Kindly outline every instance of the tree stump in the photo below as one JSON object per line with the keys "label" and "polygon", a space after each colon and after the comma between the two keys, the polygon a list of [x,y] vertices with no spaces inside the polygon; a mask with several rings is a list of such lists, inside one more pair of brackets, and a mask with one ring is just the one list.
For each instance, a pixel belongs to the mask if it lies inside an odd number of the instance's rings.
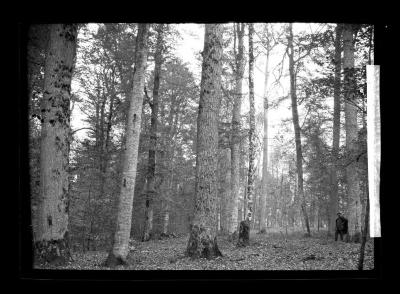
{"label": "tree stump", "polygon": [[239,229],[239,236],[237,245],[241,247],[249,245],[250,226],[250,222],[247,220],[243,221],[241,221]]}

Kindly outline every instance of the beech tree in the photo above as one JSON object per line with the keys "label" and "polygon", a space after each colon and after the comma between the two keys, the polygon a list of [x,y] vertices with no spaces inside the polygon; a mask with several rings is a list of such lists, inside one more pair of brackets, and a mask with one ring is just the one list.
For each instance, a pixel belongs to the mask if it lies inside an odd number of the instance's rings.
{"label": "beech tree", "polygon": [[355,90],[356,89],[354,67],[354,33],[352,24],[345,24],[343,28],[343,63],[344,79],[343,86],[345,102],[345,120],[346,142],[346,150],[349,156],[350,161],[346,168],[346,175],[348,194],[348,214],[349,218],[348,236],[350,241],[355,242],[360,242],[361,234],[361,222],[362,208],[360,199],[361,193],[359,186],[359,179],[357,169],[357,163],[355,157],[357,150],[358,128],[357,119],[357,110]]}
{"label": "beech tree", "polygon": [[254,89],[254,64],[253,41],[254,27],[252,23],[248,24],[249,38],[249,103],[250,107],[249,114],[249,163],[247,181],[247,190],[246,197],[245,214],[245,219],[240,224],[238,245],[243,246],[248,244],[250,231],[250,221],[252,220],[254,211],[253,211],[255,183],[255,142],[256,138],[255,129],[255,112]]}
{"label": "beech tree", "polygon": [[143,100],[144,79],[148,49],[147,43],[149,24],[139,24],[136,43],[135,58],[135,65],[133,71],[133,87],[126,124],[126,134],[124,150],[124,158],[123,162],[121,186],[118,205],[116,228],[114,235],[114,242],[111,250],[105,263],[108,267],[127,263],[126,259],[129,252],[129,243],[131,227],[132,208],[132,204],[134,193],[138,155],[139,140]]}
{"label": "beech tree", "polygon": [[245,67],[244,50],[244,32],[245,24],[241,23],[242,24],[237,23],[235,28],[234,35],[235,44],[234,47],[236,52],[236,34],[238,45],[237,54],[235,54],[235,89],[232,113],[231,136],[231,195],[230,206],[228,209],[229,216],[228,217],[229,221],[228,230],[231,235],[237,232],[238,226],[239,192],[240,194],[240,153],[241,139],[240,135],[241,123],[241,115],[240,117],[242,101],[242,86]]}
{"label": "beech tree", "polygon": [[329,220],[328,235],[333,235],[335,231],[335,226],[336,214],[338,211],[338,190],[337,167],[337,162],[339,153],[340,133],[340,110],[341,76],[341,49],[342,26],[341,24],[337,24],[335,30],[335,55],[334,86],[334,103],[333,126],[332,153],[331,180],[331,187],[329,207]]}
{"label": "beech tree", "polygon": [[160,23],[157,27],[157,40],[155,56],[154,82],[152,98],[151,102],[149,101],[151,109],[150,143],[149,150],[148,163],[146,195],[145,227],[142,239],[144,241],[148,241],[151,237],[153,225],[153,204],[156,193],[155,186],[156,178],[155,180],[156,158],[157,134],[159,93],[161,68],[163,60],[163,35],[164,25]]}
{"label": "beech tree", "polygon": [[298,190],[299,196],[301,200],[301,207],[308,236],[310,233],[309,220],[306,206],[305,197],[304,193],[303,174],[303,167],[302,160],[303,162],[302,152],[301,139],[298,110],[297,107],[296,82],[295,64],[294,55],[293,38],[293,34],[292,23],[290,23],[288,29],[288,45],[289,65],[290,87],[290,92],[292,113],[293,125],[295,134],[296,156],[296,160],[298,179]]}
{"label": "beech tree", "polygon": [[40,155],[40,192],[37,234],[35,236],[35,251],[37,259],[55,263],[64,263],[71,259],[69,244],[68,227],[68,191],[69,179],[68,175],[69,151],[70,117],[71,81],[76,51],[77,24],[56,24],[50,26],[49,40],[45,63],[44,88],[43,97],[41,105],[41,132]]}
{"label": "beech tree", "polygon": [[205,29],[204,48],[202,53],[203,59],[199,108],[197,122],[197,151],[196,164],[195,205],[194,218],[192,222],[186,254],[193,258],[204,257],[209,258],[223,255],[218,248],[217,239],[217,212],[218,190],[217,176],[218,158],[218,112],[221,93],[221,73],[222,39],[223,25],[219,24],[206,24]]}

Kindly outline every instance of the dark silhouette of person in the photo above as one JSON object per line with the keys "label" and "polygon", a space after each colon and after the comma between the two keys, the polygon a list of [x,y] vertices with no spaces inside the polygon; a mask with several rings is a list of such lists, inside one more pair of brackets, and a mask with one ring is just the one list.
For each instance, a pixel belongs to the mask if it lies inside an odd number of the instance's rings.
{"label": "dark silhouette of person", "polygon": [[343,235],[347,234],[348,230],[348,220],[339,212],[340,213],[337,213],[338,217],[336,220],[335,240],[336,242],[339,234],[340,236],[341,241],[343,241]]}

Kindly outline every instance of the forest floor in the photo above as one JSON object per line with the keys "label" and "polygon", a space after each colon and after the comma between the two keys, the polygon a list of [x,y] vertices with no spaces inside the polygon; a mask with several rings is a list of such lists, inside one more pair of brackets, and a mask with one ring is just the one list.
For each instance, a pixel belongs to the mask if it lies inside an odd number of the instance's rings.
{"label": "forest floor", "polygon": [[[235,243],[229,242],[227,236],[218,236],[218,244],[223,256],[212,260],[203,259],[193,260],[183,255],[188,241],[188,236],[143,242],[133,241],[128,259],[130,266],[119,266],[114,269],[127,270],[357,270],[360,244],[348,243],[341,241],[335,242],[333,238],[327,239],[326,231],[312,232],[312,237],[305,237],[303,232],[292,232],[287,235],[283,232],[276,231],[263,234],[251,233],[250,245],[246,247],[237,247]],[[37,268],[54,269],[69,269],[102,270],[110,269],[101,265],[107,257],[107,251],[88,251],[86,252],[73,252],[74,261],[66,265],[57,267],[48,265],[43,265]],[[366,242],[364,265],[366,271],[374,268],[374,257],[373,238]]]}

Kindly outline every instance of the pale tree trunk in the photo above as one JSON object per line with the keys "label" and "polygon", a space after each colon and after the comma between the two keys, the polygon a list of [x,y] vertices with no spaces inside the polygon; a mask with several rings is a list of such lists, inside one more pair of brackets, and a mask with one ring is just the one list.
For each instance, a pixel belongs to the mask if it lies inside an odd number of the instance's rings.
{"label": "pale tree trunk", "polygon": [[218,149],[218,113],[221,97],[222,52],[223,25],[219,24],[206,24],[203,55],[202,73],[198,116],[197,123],[197,147],[195,197],[196,201],[193,220],[186,252],[188,256],[193,258],[204,257],[210,258],[222,255],[217,244],[217,231],[216,231],[218,191],[218,179],[217,175],[218,159],[217,155]]}
{"label": "pale tree trunk", "polygon": [[290,91],[292,111],[294,131],[295,133],[296,157],[297,172],[298,178],[298,191],[301,203],[301,208],[304,219],[304,223],[307,231],[307,234],[310,235],[309,219],[307,214],[305,198],[304,192],[303,177],[302,154],[301,138],[299,120],[298,110],[297,106],[296,83],[296,78],[294,66],[294,61],[293,36],[293,32],[292,25],[290,22],[289,27],[289,34],[288,38],[289,54],[289,64],[290,86]]}
{"label": "pale tree trunk", "polygon": [[142,239],[142,241],[148,241],[151,237],[153,225],[153,202],[155,201],[154,196],[156,195],[155,186],[156,151],[157,141],[157,125],[158,107],[160,80],[161,68],[163,60],[162,52],[163,50],[163,35],[164,25],[160,23],[157,28],[158,35],[155,56],[154,82],[152,103],[150,104],[151,108],[150,142],[148,162],[147,181],[146,201],[145,222],[145,227]]}
{"label": "pale tree trunk", "polygon": [[337,24],[335,32],[336,33],[335,42],[335,65],[334,88],[334,102],[333,125],[332,159],[331,174],[331,191],[329,201],[329,213],[328,236],[332,236],[335,231],[335,225],[336,215],[338,211],[338,190],[337,167],[340,137],[340,97],[341,81],[340,83],[341,75],[341,44],[342,26],[341,24]]}
{"label": "pale tree trunk", "polygon": [[269,52],[268,50],[267,55],[265,70],[264,91],[264,110],[263,121],[264,125],[263,142],[263,150],[262,183],[262,190],[260,202],[260,224],[259,229],[260,233],[266,233],[266,203],[268,191],[268,87],[268,83],[269,71],[268,73],[269,67]]}
{"label": "pale tree trunk", "polygon": [[135,65],[133,71],[133,88],[127,117],[123,164],[121,173],[122,175],[115,232],[113,246],[105,263],[108,266],[114,266],[120,264],[126,264],[129,251],[129,243],[131,227],[132,212],[132,208],[137,167],[139,141],[143,100],[144,78],[147,58],[148,48],[147,42],[149,26],[148,24],[139,24],[138,32],[136,40],[135,61]]}
{"label": "pale tree trunk", "polygon": [[35,241],[35,257],[40,261],[46,261],[54,263],[64,263],[71,258],[68,241],[68,166],[69,148],[71,81],[76,51],[77,25],[70,24],[51,25],[50,35],[45,64],[44,91],[41,109],[42,117],[40,164],[40,195],[38,225],[38,230]]}
{"label": "pale tree trunk", "polygon": [[239,197],[240,189],[240,143],[241,115],[242,93],[242,86],[245,67],[244,52],[244,23],[240,24],[236,24],[236,30],[238,38],[238,52],[235,58],[236,62],[235,83],[235,91],[232,114],[231,155],[231,198],[228,210],[229,216],[228,215],[229,221],[228,230],[229,234],[233,235],[237,232],[238,224]]}
{"label": "pale tree trunk", "polygon": [[346,177],[348,189],[348,221],[348,235],[349,241],[356,242],[360,242],[361,232],[361,218],[362,208],[360,200],[361,192],[359,186],[359,180],[356,160],[354,160],[357,150],[357,138],[358,134],[357,115],[357,108],[355,98],[354,54],[353,29],[351,24],[345,24],[343,30],[343,49],[344,53],[343,60],[344,82],[345,110],[346,148],[351,161],[346,168]]}
{"label": "pale tree trunk", "polygon": [[253,22],[248,24],[249,38],[249,103],[250,107],[249,114],[250,125],[249,132],[249,167],[248,167],[246,204],[245,211],[246,209],[245,220],[241,222],[240,227],[241,227],[239,236],[238,245],[243,247],[249,243],[250,227],[250,223],[253,217],[254,211],[254,196],[255,182],[254,184],[255,176],[255,138],[255,112],[254,89],[254,66],[253,43],[254,26]]}

